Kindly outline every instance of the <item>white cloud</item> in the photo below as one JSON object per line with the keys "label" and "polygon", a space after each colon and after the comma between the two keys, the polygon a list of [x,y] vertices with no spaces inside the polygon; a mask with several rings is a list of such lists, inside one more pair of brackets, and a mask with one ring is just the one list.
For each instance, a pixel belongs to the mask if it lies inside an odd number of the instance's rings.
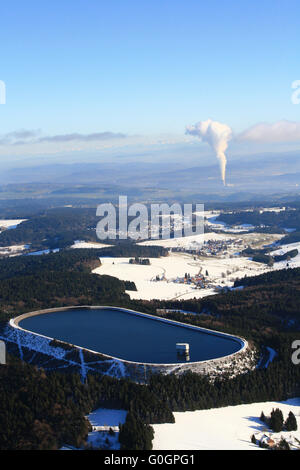
{"label": "white cloud", "polygon": [[283,120],[272,123],[259,123],[247,129],[237,136],[236,135],[236,140],[246,141],[263,142],[273,142],[300,142],[300,122],[295,122]]}
{"label": "white cloud", "polygon": [[106,141],[117,139],[123,139],[127,137],[126,135],[121,133],[105,132],[101,132],[89,134],[72,133],[68,134],[64,134],[49,136],[45,136],[39,137],[40,131],[24,130],[15,131],[8,133],[4,135],[0,138],[0,145],[14,145],[35,144],[47,142],[50,143],[81,142]]}

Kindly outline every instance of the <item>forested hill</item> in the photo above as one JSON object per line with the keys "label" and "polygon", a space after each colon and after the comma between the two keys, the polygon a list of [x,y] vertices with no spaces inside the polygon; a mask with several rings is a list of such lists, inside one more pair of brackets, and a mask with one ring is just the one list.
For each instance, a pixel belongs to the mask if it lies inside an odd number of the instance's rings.
{"label": "forested hill", "polygon": [[122,243],[108,247],[103,248],[96,253],[100,256],[115,257],[138,257],[151,258],[151,257],[155,258],[168,255],[168,250],[161,246],[155,246],[137,245],[128,241],[127,243]]}
{"label": "forested hill", "polygon": [[125,293],[125,289],[134,288],[130,282],[124,282],[110,276],[73,272],[72,273],[55,271],[48,272],[44,271],[33,275],[15,277],[2,280],[0,284],[0,320],[6,320],[10,317],[25,311],[63,306],[82,305],[101,305],[105,304],[120,305],[129,303],[130,299],[128,294]]}
{"label": "forested hill", "polygon": [[[100,220],[100,217],[96,217],[96,208],[69,208],[49,209],[39,214],[35,214],[29,219],[24,221],[18,225],[12,230],[5,230],[0,233],[0,247],[22,244],[29,245],[31,249],[37,250],[48,249],[65,248],[73,245],[75,240],[83,240],[89,242],[102,242],[97,237],[96,230],[97,224]],[[103,254],[107,256],[141,256],[150,257],[152,252],[156,256],[161,256],[167,253],[166,249],[156,246],[142,246],[136,245],[130,240],[112,240],[108,239],[103,242],[115,248],[115,244],[118,247],[119,255],[109,251],[109,246]],[[133,218],[129,216],[128,223]]]}
{"label": "forested hill", "polygon": [[263,226],[283,228],[294,228],[300,231],[300,209],[293,209],[276,212],[272,211],[268,211],[262,212],[258,210],[248,211],[233,211],[230,213],[223,213],[216,219],[231,225],[250,224],[254,226]]}
{"label": "forested hill", "polygon": [[14,230],[6,230],[0,233],[0,246],[6,246],[18,244],[30,244],[37,248],[47,247],[48,248],[61,248],[73,244],[74,240],[81,239],[88,241],[97,241],[95,228],[99,219],[97,218],[95,209],[71,208],[62,208],[60,209],[49,209],[41,214],[35,215],[30,219],[21,223]]}
{"label": "forested hill", "polygon": [[260,275],[242,278],[235,281],[234,285],[235,287],[240,286],[266,285],[282,283],[283,282],[294,282],[298,284],[300,283],[300,268],[276,270],[265,273]]}
{"label": "forested hill", "polygon": [[[85,384],[81,383],[79,375],[56,372],[48,373],[9,357],[9,365],[0,365],[0,450],[37,450],[58,449],[64,444],[75,446],[82,445],[90,428],[85,416],[94,409],[101,407],[125,409],[144,422],[151,423],[174,422],[174,418],[169,407],[147,388],[125,380],[119,380],[106,376],[89,375]],[[142,428],[140,434],[134,437],[134,428],[132,432],[134,439],[144,444],[143,432],[148,429]]]}
{"label": "forested hill", "polygon": [[[0,259],[0,319],[5,320],[10,317],[28,310],[71,305],[95,304],[128,305],[133,307],[137,302],[132,302],[124,290],[137,290],[133,281],[122,281],[110,276],[91,274],[92,269],[101,266],[100,256],[110,255],[107,249],[66,249],[56,253],[52,253],[39,256],[21,256],[4,258]],[[153,257],[167,254],[167,251],[160,247],[151,247],[126,244],[112,247],[117,256],[148,256]]]}
{"label": "forested hill", "polygon": [[55,253],[46,254],[39,256],[20,256],[4,258],[0,259],[0,280],[7,279],[16,276],[33,275],[39,272],[50,271],[67,271],[89,272],[94,268],[100,266],[100,261],[97,252],[99,250],[81,249],[74,250],[68,250]]}

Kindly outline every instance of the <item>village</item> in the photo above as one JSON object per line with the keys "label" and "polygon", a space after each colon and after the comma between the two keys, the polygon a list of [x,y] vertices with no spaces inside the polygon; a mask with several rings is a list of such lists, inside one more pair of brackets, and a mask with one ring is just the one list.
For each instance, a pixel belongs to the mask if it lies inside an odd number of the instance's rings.
{"label": "village", "polygon": [[[210,275],[208,269],[204,269],[205,261],[207,258],[211,259],[215,258],[222,259],[232,259],[238,257],[245,244],[244,240],[241,238],[236,239],[234,238],[224,239],[212,239],[204,240],[203,243],[196,241],[192,241],[188,246],[177,246],[169,248],[169,255],[176,254],[180,254],[190,256],[190,265],[198,266],[199,271],[195,273],[185,272],[184,275],[180,275],[167,279],[165,270],[160,274],[156,275],[153,280],[157,282],[162,281],[172,282],[176,284],[182,284],[197,289],[211,289],[218,291],[224,287],[221,285],[225,283],[224,279],[228,276],[239,270],[234,267],[230,270],[225,270],[221,275],[217,283],[215,277]],[[138,264],[147,264],[146,261],[142,263],[140,260]]]}
{"label": "village", "polygon": [[241,250],[241,247],[243,247],[244,243],[242,238],[237,239],[233,238],[226,238],[224,239],[212,239],[200,241],[191,241],[190,245],[186,246],[182,246],[172,247],[170,251],[177,252],[183,252],[205,257],[210,256],[220,256],[226,257],[230,251],[231,253],[237,250]]}

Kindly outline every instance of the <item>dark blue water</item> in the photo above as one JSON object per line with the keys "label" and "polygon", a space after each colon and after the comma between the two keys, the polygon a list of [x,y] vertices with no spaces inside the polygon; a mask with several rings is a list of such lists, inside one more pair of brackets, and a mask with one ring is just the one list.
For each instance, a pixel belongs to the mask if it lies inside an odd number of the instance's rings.
{"label": "dark blue water", "polygon": [[54,312],[31,317],[21,321],[20,326],[28,330],[64,341],[99,352],[130,361],[154,363],[168,363],[185,362],[185,359],[178,358],[176,351],[176,342],[187,342],[190,346],[190,361],[195,362],[224,356],[237,351],[241,348],[239,343],[229,338],[212,335],[180,326],[134,315],[121,310],[101,309],[71,309],[66,311]]}

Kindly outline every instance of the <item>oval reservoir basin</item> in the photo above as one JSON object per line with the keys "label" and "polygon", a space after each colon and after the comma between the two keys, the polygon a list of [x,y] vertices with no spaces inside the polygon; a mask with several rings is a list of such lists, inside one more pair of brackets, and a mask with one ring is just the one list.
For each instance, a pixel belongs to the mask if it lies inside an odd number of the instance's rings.
{"label": "oval reservoir basin", "polygon": [[[157,364],[171,364],[181,362],[195,362],[218,358],[232,354],[243,348],[241,342],[233,337],[224,335],[220,333],[216,334],[199,329],[193,329],[170,321],[164,322],[154,317],[131,312],[124,309],[100,308],[77,308],[40,314],[22,319],[19,323],[20,327],[35,333],[40,334],[63,341],[104,354],[129,361]],[[181,358],[176,351],[176,343],[189,343],[189,358]]]}

